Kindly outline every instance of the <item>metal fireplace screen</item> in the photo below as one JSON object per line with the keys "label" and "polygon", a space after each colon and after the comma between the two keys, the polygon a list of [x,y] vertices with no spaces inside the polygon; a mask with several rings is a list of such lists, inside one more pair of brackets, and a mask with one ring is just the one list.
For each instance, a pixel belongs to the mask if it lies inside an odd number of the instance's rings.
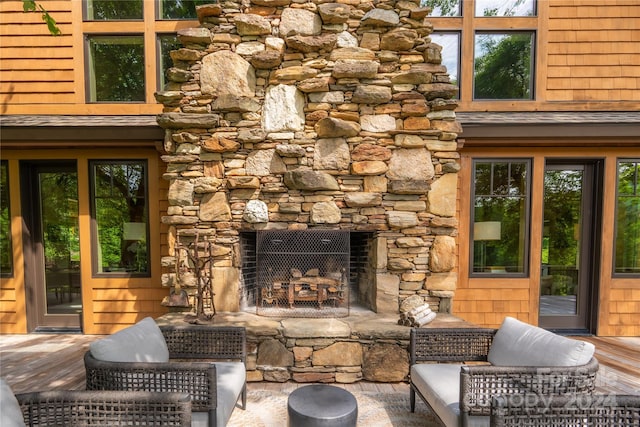
{"label": "metal fireplace screen", "polygon": [[344,317],[349,315],[349,261],[350,245],[349,232],[330,230],[272,230],[258,231],[256,240],[257,282],[258,294],[256,304],[257,314],[267,316],[308,317]]}

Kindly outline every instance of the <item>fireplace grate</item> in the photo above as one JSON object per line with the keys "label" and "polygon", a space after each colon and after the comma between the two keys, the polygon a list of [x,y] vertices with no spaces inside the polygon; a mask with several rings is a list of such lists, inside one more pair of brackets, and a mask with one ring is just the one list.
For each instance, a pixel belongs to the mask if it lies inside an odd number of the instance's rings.
{"label": "fireplace grate", "polygon": [[349,283],[350,239],[348,231],[330,230],[269,230],[256,232],[256,306],[257,314],[265,316],[292,317],[345,317],[349,315]]}

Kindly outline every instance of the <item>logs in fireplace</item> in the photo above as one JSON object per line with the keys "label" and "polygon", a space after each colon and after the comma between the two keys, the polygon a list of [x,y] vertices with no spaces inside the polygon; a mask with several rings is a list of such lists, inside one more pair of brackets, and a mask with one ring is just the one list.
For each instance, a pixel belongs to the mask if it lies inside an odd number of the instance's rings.
{"label": "logs in fireplace", "polygon": [[335,230],[273,230],[258,232],[256,244],[256,265],[258,292],[256,307],[258,314],[275,316],[282,315],[297,317],[338,317],[347,316],[349,312],[349,285],[348,281],[349,263],[349,233]]}

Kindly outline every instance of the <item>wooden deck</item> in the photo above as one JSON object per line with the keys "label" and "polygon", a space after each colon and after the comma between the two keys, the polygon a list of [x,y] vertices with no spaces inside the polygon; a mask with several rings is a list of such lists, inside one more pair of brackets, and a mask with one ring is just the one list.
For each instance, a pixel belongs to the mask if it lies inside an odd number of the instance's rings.
{"label": "wooden deck", "polygon": [[[84,390],[85,372],[82,358],[90,342],[101,337],[93,335],[67,334],[30,334],[28,335],[0,335],[0,376],[4,377],[16,393],[31,391],[54,390]],[[600,369],[597,384],[597,391],[603,393],[636,394],[640,393],[640,337],[603,338],[597,337],[578,337],[582,339],[594,343],[596,347],[596,356],[600,363]],[[386,392],[399,391],[408,391],[408,385],[404,383],[373,383],[361,381],[357,383],[342,385],[349,390],[357,390]],[[249,384],[249,389],[262,389],[290,391],[304,384],[290,383],[274,383],[262,382]]]}

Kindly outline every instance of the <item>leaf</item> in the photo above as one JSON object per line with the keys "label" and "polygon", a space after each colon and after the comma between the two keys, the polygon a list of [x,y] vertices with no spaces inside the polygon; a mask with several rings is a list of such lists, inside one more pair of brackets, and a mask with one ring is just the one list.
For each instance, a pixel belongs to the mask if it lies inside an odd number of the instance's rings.
{"label": "leaf", "polygon": [[23,10],[24,12],[35,11],[36,9],[36,5],[35,0],[23,0]]}

